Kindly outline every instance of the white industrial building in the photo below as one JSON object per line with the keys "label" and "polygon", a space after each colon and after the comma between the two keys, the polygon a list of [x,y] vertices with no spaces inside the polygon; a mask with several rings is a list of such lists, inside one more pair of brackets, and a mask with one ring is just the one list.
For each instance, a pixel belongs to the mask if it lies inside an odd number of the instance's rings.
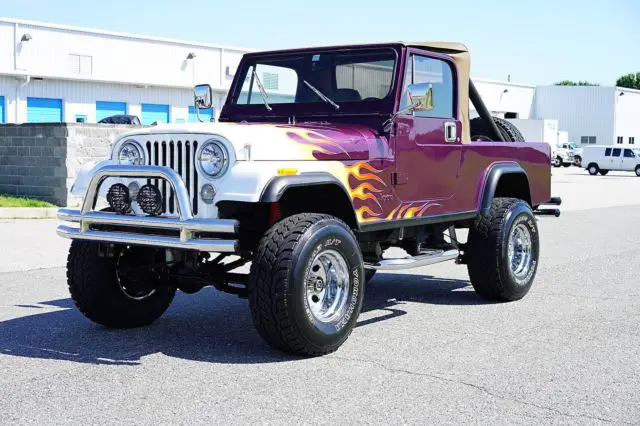
{"label": "white industrial building", "polygon": [[[156,122],[175,123],[195,121],[192,89],[194,84],[209,83],[214,90],[214,108],[209,113],[215,120],[223,103],[241,56],[252,49],[233,47],[11,19],[0,18],[0,123],[51,122],[95,122],[111,114],[129,114],[139,116],[144,125]],[[489,110],[494,114],[514,121],[528,140],[536,141],[611,144],[618,142],[628,144],[640,139],[640,91],[611,87],[589,86],[538,86],[474,78],[475,84]],[[279,90],[277,76],[270,75],[263,79],[276,94]]]}

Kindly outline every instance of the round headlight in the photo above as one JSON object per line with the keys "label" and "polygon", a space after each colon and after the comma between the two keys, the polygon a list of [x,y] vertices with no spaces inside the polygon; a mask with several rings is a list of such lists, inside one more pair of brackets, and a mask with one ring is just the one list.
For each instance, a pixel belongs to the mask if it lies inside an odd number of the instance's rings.
{"label": "round headlight", "polygon": [[120,148],[118,154],[118,159],[120,164],[125,165],[143,165],[143,155],[142,148],[136,142],[130,141],[126,141]]}
{"label": "round headlight", "polygon": [[219,176],[225,172],[228,162],[228,156],[226,150],[223,145],[216,141],[210,141],[205,143],[200,151],[198,159],[201,170],[209,176],[214,177]]}

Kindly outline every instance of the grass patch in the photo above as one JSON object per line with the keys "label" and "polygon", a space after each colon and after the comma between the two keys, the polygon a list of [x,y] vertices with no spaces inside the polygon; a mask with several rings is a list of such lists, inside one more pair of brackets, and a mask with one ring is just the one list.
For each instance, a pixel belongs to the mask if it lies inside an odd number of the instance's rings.
{"label": "grass patch", "polygon": [[5,195],[0,194],[0,208],[7,207],[56,207],[54,204],[47,202],[39,200],[21,197],[17,197]]}

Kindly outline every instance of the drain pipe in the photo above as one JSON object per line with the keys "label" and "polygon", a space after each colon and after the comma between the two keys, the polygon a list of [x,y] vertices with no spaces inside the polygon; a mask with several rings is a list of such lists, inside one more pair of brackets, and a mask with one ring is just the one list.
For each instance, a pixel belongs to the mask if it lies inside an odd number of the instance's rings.
{"label": "drain pipe", "polygon": [[15,117],[14,119],[16,124],[20,123],[19,122],[20,100],[20,95],[21,89],[27,86],[31,80],[31,76],[27,74],[24,81],[16,87],[15,108]]}

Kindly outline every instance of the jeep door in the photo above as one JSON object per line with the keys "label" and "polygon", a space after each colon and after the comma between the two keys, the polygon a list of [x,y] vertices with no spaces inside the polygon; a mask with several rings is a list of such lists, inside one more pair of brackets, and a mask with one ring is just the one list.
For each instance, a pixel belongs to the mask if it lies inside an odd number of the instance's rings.
{"label": "jeep door", "polygon": [[462,151],[461,138],[461,125],[457,118],[456,85],[456,77],[454,65],[443,56],[414,49],[409,49],[406,57],[403,83],[399,107],[399,111],[412,104],[420,102],[421,107],[398,115],[395,135],[396,169],[394,183],[396,196],[404,202],[439,200],[451,198],[456,191]]}

